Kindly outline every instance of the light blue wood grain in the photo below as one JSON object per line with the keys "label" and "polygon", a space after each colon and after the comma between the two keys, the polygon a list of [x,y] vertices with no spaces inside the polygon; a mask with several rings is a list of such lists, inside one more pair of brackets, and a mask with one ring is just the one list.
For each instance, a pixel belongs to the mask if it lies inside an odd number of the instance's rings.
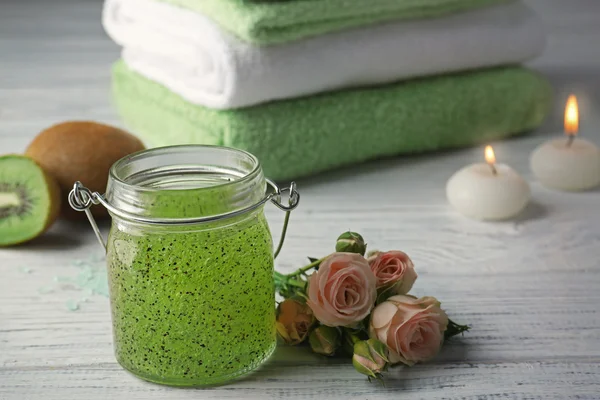
{"label": "light blue wood grain", "polygon": [[[532,182],[533,203],[519,220],[493,224],[467,220],[449,209],[444,196],[444,184],[454,170],[482,158],[482,148],[371,163],[299,181],[303,202],[292,218],[288,242],[278,266],[283,272],[299,266],[307,255],[324,254],[331,249],[333,238],[346,228],[363,232],[370,245],[381,249],[399,248],[411,254],[420,275],[414,294],[438,296],[455,320],[473,325],[473,331],[446,346],[439,358],[428,365],[391,370],[386,389],[366,382],[348,364],[322,359],[299,349],[280,349],[272,362],[250,378],[226,387],[203,390],[180,390],[144,383],[127,374],[116,364],[112,354],[108,300],[95,296],[77,312],[68,311],[64,302],[81,294],[67,287],[41,295],[39,288],[53,283],[56,276],[71,276],[78,272],[70,263],[100,252],[90,227],[58,224],[46,236],[26,246],[0,250],[0,400],[128,399],[304,399],[600,399],[600,190],[584,193],[554,193],[535,183],[528,167],[528,155],[538,143],[561,130],[563,99],[572,91],[580,97],[582,134],[600,144],[600,56],[600,2],[593,0],[528,0],[546,20],[550,34],[546,53],[530,65],[549,77],[558,96],[553,116],[534,135],[494,144],[498,159],[511,164]],[[5,0],[0,3],[0,153],[22,151],[37,132],[51,124],[68,119],[90,119],[121,125],[109,101],[109,68],[120,52],[105,36],[100,25],[101,1],[69,0]],[[279,211],[270,208],[266,211],[275,231],[282,219]]]}

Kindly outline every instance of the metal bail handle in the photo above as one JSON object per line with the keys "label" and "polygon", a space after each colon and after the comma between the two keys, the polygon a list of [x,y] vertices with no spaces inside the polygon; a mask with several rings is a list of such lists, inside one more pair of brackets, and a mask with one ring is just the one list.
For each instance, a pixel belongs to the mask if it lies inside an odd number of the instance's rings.
{"label": "metal bail handle", "polygon": [[100,204],[96,196],[99,193],[93,193],[87,188],[82,185],[81,182],[77,181],[68,196],[69,205],[76,211],[84,211],[89,221],[98,240],[106,252],[106,244],[103,238],[90,209],[90,206]]}
{"label": "metal bail handle", "polygon": [[[285,239],[291,213],[298,205],[300,200],[300,195],[296,188],[296,183],[292,181],[288,188],[284,188],[280,190],[273,182],[268,180],[266,181],[275,188],[277,195],[270,199],[272,203],[285,212],[285,216],[281,235],[279,243],[274,253],[274,258],[276,259],[280,252],[283,246]],[[281,203],[281,192],[289,192],[288,206],[286,206]]]}
{"label": "metal bail handle", "polygon": [[[127,213],[114,207],[100,194],[96,192],[92,192],[78,181],[74,185],[68,196],[68,200],[71,207],[77,211],[84,211],[91,225],[98,240],[106,252],[107,247],[94,218],[90,210],[90,206],[100,204],[107,208],[108,211],[117,216],[137,222],[156,225],[191,224],[216,221],[237,216],[256,209],[269,201],[286,213],[279,243],[274,253],[274,259],[278,256],[283,246],[285,240],[291,212],[298,206],[300,199],[300,195],[296,188],[296,183],[292,181],[289,187],[281,189],[271,180],[266,179],[267,183],[274,191],[266,194],[265,197],[258,202],[243,209],[223,214],[213,216],[183,219],[157,218],[142,217]],[[288,193],[288,205],[282,203],[281,198],[283,193]]]}

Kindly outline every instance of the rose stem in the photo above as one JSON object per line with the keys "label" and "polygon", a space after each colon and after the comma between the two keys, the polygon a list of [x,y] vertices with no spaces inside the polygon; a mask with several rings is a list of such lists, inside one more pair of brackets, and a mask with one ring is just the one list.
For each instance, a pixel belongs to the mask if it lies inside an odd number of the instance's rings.
{"label": "rose stem", "polygon": [[308,266],[303,267],[292,273],[284,276],[287,276],[287,278],[291,278],[300,275],[304,274],[307,271],[317,266],[324,260],[330,256],[326,256],[307,265]]}

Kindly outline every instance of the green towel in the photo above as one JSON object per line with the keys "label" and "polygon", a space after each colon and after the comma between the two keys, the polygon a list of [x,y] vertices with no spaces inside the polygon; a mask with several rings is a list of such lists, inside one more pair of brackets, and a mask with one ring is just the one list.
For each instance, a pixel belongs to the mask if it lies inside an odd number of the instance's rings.
{"label": "green towel", "polygon": [[188,143],[221,145],[246,150],[259,158],[267,176],[277,180],[306,176],[325,170],[387,156],[428,151],[486,143],[537,127],[550,110],[551,90],[546,80],[535,72],[519,67],[506,67],[411,81],[375,88],[356,89],[270,103],[243,109],[219,111],[191,104],[162,86],[146,79],[132,71],[121,61],[113,67],[113,88],[116,104],[126,125],[152,147]]}
{"label": "green towel", "polygon": [[158,0],[192,10],[210,17],[224,28],[244,40],[256,44],[269,44],[285,42],[339,30],[387,21],[402,19],[415,19],[440,16],[446,14],[485,6],[510,0],[316,0],[264,1],[234,0]]}

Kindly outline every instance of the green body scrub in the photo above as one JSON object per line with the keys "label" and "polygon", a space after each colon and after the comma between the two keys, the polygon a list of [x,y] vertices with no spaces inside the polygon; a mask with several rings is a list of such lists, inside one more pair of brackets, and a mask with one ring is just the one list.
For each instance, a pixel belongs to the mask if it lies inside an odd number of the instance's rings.
{"label": "green body scrub", "polygon": [[116,357],[121,365],[138,376],[151,381],[174,385],[206,385],[222,383],[254,369],[273,353],[276,345],[274,303],[272,242],[268,227],[261,211],[243,221],[227,226],[193,232],[150,232],[136,233],[114,226],[109,240],[108,253],[109,277]]}
{"label": "green body scrub", "polygon": [[[118,362],[129,371],[146,380],[175,386],[200,386],[221,384],[254,370],[274,352],[276,345],[273,252],[272,238],[263,211],[266,183],[256,158],[238,150],[205,146],[174,146],[137,153],[116,163],[111,170],[106,199],[114,208],[128,214],[112,213],[113,223],[107,243],[108,281],[111,304],[115,352]],[[197,218],[212,218],[209,222]]]}

